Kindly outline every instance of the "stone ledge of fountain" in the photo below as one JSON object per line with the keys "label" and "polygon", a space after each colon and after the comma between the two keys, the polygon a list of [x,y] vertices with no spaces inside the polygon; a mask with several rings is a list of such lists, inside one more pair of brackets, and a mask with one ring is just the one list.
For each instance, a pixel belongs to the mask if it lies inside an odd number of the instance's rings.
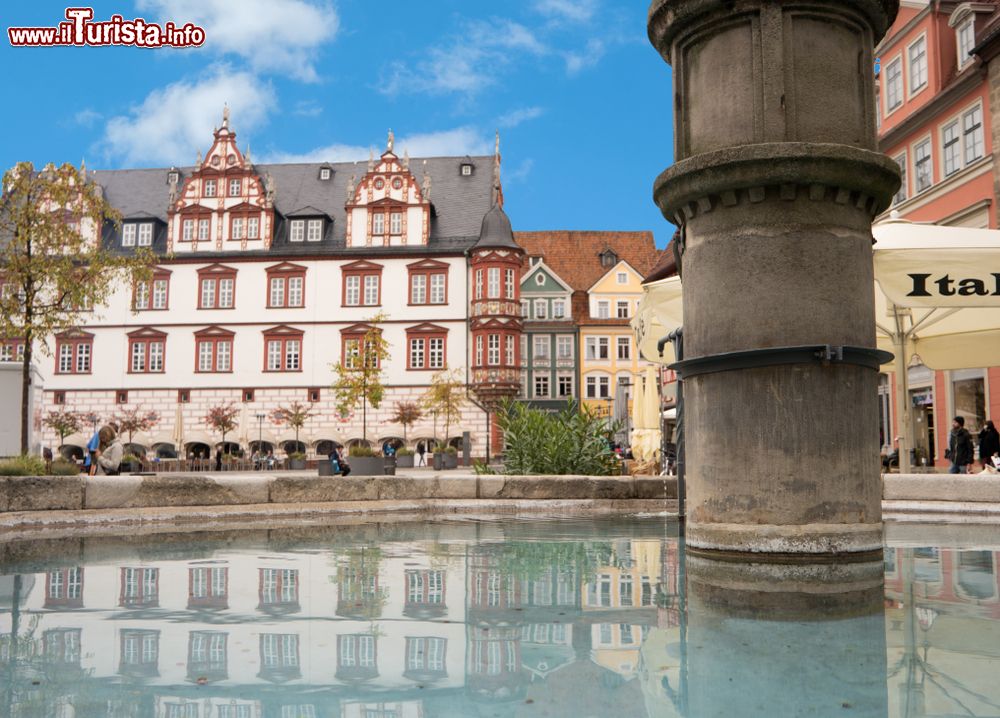
{"label": "stone ledge of fountain", "polygon": [[982,503],[1000,503],[1000,474],[983,475],[979,474],[890,474],[883,477],[883,500]]}

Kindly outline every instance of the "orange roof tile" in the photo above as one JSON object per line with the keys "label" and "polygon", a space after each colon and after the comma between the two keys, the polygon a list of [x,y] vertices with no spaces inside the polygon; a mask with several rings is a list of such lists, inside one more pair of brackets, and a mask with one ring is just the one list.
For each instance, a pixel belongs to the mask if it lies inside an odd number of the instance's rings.
{"label": "orange roof tile", "polygon": [[[656,248],[652,231],[580,231],[560,230],[556,231],[514,232],[515,240],[524,250],[527,257],[538,256],[575,290],[586,291],[611,269],[601,265],[599,254],[610,247],[620,259],[627,262],[642,276],[649,274],[656,265],[664,251]],[[525,261],[521,272],[525,273],[531,269],[530,261]]]}

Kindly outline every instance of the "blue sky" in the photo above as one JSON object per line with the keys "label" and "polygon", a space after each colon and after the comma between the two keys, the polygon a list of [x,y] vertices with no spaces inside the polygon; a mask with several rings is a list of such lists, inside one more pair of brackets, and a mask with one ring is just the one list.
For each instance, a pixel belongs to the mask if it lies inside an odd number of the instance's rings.
{"label": "blue sky", "polygon": [[[85,159],[90,168],[144,167],[193,164],[197,150],[208,150],[213,126],[220,122],[223,102],[228,101],[241,148],[250,142],[254,161],[364,160],[370,147],[383,148],[388,127],[395,131],[397,153],[409,148],[411,156],[492,153],[494,129],[500,129],[506,207],[516,230],[570,229],[651,230],[662,247],[672,231],[650,199],[653,178],[672,161],[671,71],[645,39],[646,3],[615,0],[526,0],[503,3],[436,0],[421,3],[392,0],[376,5],[364,0],[126,0],[93,3],[95,21],[115,15],[181,25],[191,21],[205,28],[207,41],[200,49],[80,48],[11,48],[4,34],[0,49],[7,108],[0,166],[27,159],[37,164]],[[54,26],[64,19],[65,2],[3,3],[3,26]]]}

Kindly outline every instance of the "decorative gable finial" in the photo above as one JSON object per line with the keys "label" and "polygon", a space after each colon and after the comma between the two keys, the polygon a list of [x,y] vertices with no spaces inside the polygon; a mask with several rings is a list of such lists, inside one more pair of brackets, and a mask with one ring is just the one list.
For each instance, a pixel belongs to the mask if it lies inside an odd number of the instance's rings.
{"label": "decorative gable finial", "polygon": [[499,131],[498,128],[495,132],[495,161],[499,164],[500,154],[500,142]]}
{"label": "decorative gable finial", "polygon": [[431,186],[431,178],[427,169],[427,161],[423,159],[423,177],[421,189],[424,200],[428,201],[430,200]]}
{"label": "decorative gable finial", "polygon": [[201,150],[200,152],[200,148],[197,152],[196,161],[196,166],[199,167],[203,164],[203,160]]}
{"label": "decorative gable finial", "polygon": [[230,111],[227,101],[224,105],[223,114],[222,128],[228,130],[229,128]]}
{"label": "decorative gable finial", "polygon": [[250,166],[251,160],[251,150],[250,143],[248,140],[246,148],[245,155],[244,154],[246,164]]}
{"label": "decorative gable finial", "polygon": [[499,131],[496,129],[495,140],[495,149],[493,167],[493,174],[492,203],[502,205],[502,198],[500,174],[500,164],[501,160],[500,151],[500,144]]}
{"label": "decorative gable finial", "polygon": [[387,152],[393,152],[394,148],[394,136],[393,132],[390,127],[388,131],[387,146]]}
{"label": "decorative gable finial", "polygon": [[350,204],[353,200],[356,177],[356,175],[352,174],[346,188],[346,202]]}

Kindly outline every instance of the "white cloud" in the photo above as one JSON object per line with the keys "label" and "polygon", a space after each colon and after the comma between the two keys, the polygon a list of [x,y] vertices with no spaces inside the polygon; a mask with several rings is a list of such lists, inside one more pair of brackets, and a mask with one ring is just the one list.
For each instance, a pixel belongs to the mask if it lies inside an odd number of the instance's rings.
{"label": "white cloud", "polygon": [[103,117],[102,114],[90,108],[86,108],[77,112],[73,118],[74,122],[77,124],[88,128],[92,126]]}
{"label": "white cloud", "polygon": [[299,0],[171,0],[137,0],[137,10],[150,13],[161,23],[169,21],[179,25],[191,22],[203,28],[206,33],[205,50],[219,54],[235,54],[246,60],[254,70],[288,73],[300,80],[314,81],[318,78],[314,65],[316,52],[322,45],[332,41],[340,23],[336,12],[330,4],[319,5]]}
{"label": "white cloud", "polygon": [[275,93],[271,86],[249,72],[230,72],[228,67],[223,67],[197,81],[179,81],[153,91],[138,106],[132,107],[128,114],[114,117],[109,120],[99,147],[107,156],[131,165],[169,164],[178,165],[193,163],[197,151],[206,152],[212,140],[211,131],[221,123],[223,104],[228,102],[231,113],[231,127],[245,139],[246,132],[266,123],[268,110],[275,103]]}
{"label": "white cloud", "polygon": [[545,111],[543,107],[533,106],[534,107],[519,108],[504,114],[497,121],[500,127],[513,128],[527,121],[540,117]]}
{"label": "white cloud", "polygon": [[514,185],[525,181],[533,168],[534,160],[529,157],[520,163],[517,167],[507,172],[504,178],[504,185],[509,186]]}
{"label": "white cloud", "polygon": [[555,19],[576,22],[586,22],[592,19],[597,10],[597,0],[537,0],[534,4],[535,10],[542,14]]}
{"label": "white cloud", "polygon": [[[491,154],[493,150],[492,140],[472,127],[465,126],[449,130],[427,133],[421,133],[395,138],[394,151],[401,156],[406,152],[413,157],[480,155]],[[264,161],[278,163],[315,162],[327,161],[332,162],[362,161],[367,160],[370,150],[369,146],[334,144],[317,148],[301,153],[273,152],[266,154]],[[384,139],[373,145],[376,156],[384,149]]]}
{"label": "white cloud", "polygon": [[499,68],[509,64],[521,55],[542,56],[550,51],[526,26],[504,19],[493,19],[489,21],[476,21],[467,23],[459,34],[452,38],[450,44],[429,48],[426,59],[413,63],[393,62],[380,88],[384,94],[427,92],[434,94],[458,93],[473,95],[496,82]]}
{"label": "white cloud", "polygon": [[566,63],[566,71],[568,75],[574,75],[585,69],[595,66],[600,61],[604,54],[606,49],[605,43],[601,40],[597,39],[592,39],[587,42],[586,49],[582,52],[567,52],[562,55]]}
{"label": "white cloud", "polygon": [[316,117],[322,114],[323,108],[314,100],[304,100],[296,103],[293,110],[293,114],[300,116],[311,117]]}

